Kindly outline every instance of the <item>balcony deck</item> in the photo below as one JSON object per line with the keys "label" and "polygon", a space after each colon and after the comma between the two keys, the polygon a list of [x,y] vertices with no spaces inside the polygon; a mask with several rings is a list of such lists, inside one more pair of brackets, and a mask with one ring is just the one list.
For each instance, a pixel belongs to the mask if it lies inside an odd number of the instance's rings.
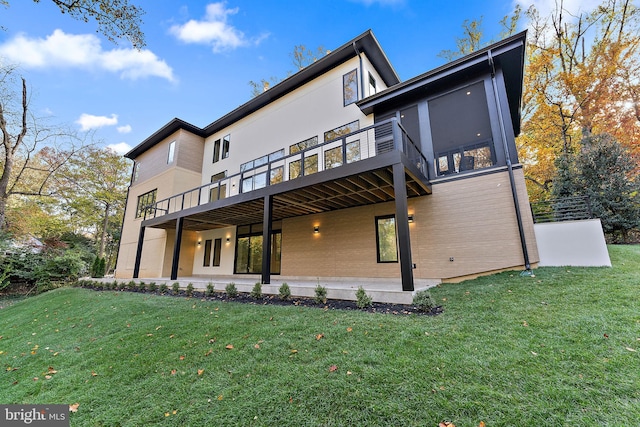
{"label": "balcony deck", "polygon": [[[263,206],[265,196],[273,196],[273,220],[391,201],[395,200],[393,164],[404,164],[407,197],[423,196],[431,192],[426,158],[394,118],[288,156],[267,163],[261,166],[156,202],[147,208],[142,226],[169,229],[175,228],[177,218],[184,218],[184,230],[199,231],[263,221]],[[289,179],[285,173],[282,181],[272,183],[268,179],[263,187],[245,192],[241,191],[245,181],[261,174],[268,176],[279,167],[288,172],[291,162],[301,162],[301,176]],[[347,145],[358,141],[361,147],[357,161],[343,162],[339,167],[323,168],[328,151],[342,147],[343,159],[347,158],[346,153]],[[319,171],[304,175],[304,160],[316,156]]]}

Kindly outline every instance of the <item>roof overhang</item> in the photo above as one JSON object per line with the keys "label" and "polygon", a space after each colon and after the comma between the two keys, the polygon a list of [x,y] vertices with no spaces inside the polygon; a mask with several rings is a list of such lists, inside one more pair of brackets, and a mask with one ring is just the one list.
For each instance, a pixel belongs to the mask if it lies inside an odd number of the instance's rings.
{"label": "roof overhang", "polygon": [[126,158],[134,159],[138,156],[178,130],[183,129],[202,137],[207,137],[238,121],[318,77],[361,53],[365,54],[387,86],[392,86],[397,84],[401,81],[371,30],[367,30],[359,36],[339,47],[320,59],[306,67],[227,114],[203,128],[197,127],[177,118],[172,120],[125,155]]}
{"label": "roof overhang", "polygon": [[430,96],[445,88],[450,87],[456,83],[500,70],[504,78],[511,119],[516,136],[520,132],[521,102],[523,85],[525,50],[526,42],[526,30],[501,41],[399,84],[362,100],[357,103],[364,114],[368,114],[389,109],[396,105],[404,105],[413,100]]}

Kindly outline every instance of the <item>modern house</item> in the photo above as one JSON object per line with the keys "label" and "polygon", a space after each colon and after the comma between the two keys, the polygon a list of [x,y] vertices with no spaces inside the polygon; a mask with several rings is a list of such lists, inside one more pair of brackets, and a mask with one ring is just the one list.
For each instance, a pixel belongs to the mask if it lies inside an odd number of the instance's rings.
{"label": "modern house", "polygon": [[127,202],[115,278],[164,278],[174,280],[199,278],[223,282],[246,279],[260,283],[306,281],[375,284],[411,297],[411,292],[435,281],[454,281],[507,269],[528,269],[538,263],[538,253],[522,167],[519,163],[514,138],[519,132],[526,33],[519,34],[402,83],[371,31],[366,32],[203,128],[175,118],[125,155],[135,161]]}

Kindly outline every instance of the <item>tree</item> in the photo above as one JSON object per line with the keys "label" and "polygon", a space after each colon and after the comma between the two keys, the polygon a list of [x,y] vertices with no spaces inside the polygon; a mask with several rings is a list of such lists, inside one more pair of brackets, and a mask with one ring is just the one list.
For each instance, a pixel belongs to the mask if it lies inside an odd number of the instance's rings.
{"label": "tree", "polygon": [[[73,132],[47,126],[44,120],[35,118],[30,112],[26,81],[21,77],[18,82],[13,68],[0,68],[0,134],[2,141],[0,148],[0,230],[7,229],[6,210],[9,199],[14,196],[49,196],[53,195],[50,185],[52,178],[67,161],[76,154],[78,145],[83,145],[84,141]],[[20,86],[19,92],[13,86]]]}
{"label": "tree", "polygon": [[556,158],[578,152],[583,132],[594,134],[609,132],[635,156],[636,169],[639,151],[637,142],[640,135],[640,115],[635,103],[640,90],[640,67],[638,59],[640,40],[636,35],[640,30],[640,13],[630,0],[605,0],[590,14],[574,14],[564,8],[561,0],[549,16],[544,17],[532,6],[527,12],[530,28],[527,50],[528,54],[523,97],[523,119],[522,132],[517,141],[520,157],[523,162],[530,193],[541,199],[547,196],[556,176]]}
{"label": "tree", "polygon": [[[463,33],[463,37],[456,38],[456,44],[457,50],[443,50],[437,55],[451,61],[480,49],[483,47],[493,43],[495,41],[484,41],[484,32],[482,28],[483,16],[478,19],[470,20],[465,20],[462,25]],[[498,38],[502,39],[515,34],[521,15],[522,10],[520,5],[516,5],[512,14],[504,17],[500,22],[502,30]]]}
{"label": "tree", "polygon": [[119,228],[123,213],[129,176],[130,165],[126,159],[111,150],[94,147],[87,147],[69,160],[62,171],[55,179],[67,213],[75,218],[74,221],[86,229],[82,231],[93,234],[98,245],[97,253],[100,258],[105,257],[105,249],[109,241],[113,241],[115,234],[119,233]]}
{"label": "tree", "polygon": [[[125,38],[130,41],[134,48],[139,49],[145,46],[144,34],[141,29],[142,21],[141,17],[145,12],[138,6],[129,4],[129,0],[51,0],[60,10],[63,14],[67,14],[74,19],[86,22],[92,19],[95,20],[98,26],[98,32],[102,33],[106,38],[112,42],[116,42],[117,38]],[[0,6],[10,7],[10,0],[0,0]],[[32,0],[36,3],[40,3],[40,0]]]}
{"label": "tree", "polygon": [[621,236],[623,241],[627,241],[628,231],[640,226],[640,197],[637,192],[640,188],[636,175],[632,173],[636,166],[630,157],[628,151],[610,135],[605,134],[587,135],[581,142],[581,149],[575,161],[577,173],[575,179],[578,194],[588,195],[594,216],[601,219],[604,231],[615,236]]}
{"label": "tree", "polygon": [[[330,52],[329,50],[325,50],[322,46],[318,47],[315,52],[303,45],[296,45],[290,55],[293,64],[298,71],[315,62]],[[279,83],[283,79],[272,76],[268,79],[262,79],[258,82],[254,81],[249,81],[252,97],[255,97],[268,90],[271,86]],[[294,73],[289,71],[286,76],[288,77]]]}

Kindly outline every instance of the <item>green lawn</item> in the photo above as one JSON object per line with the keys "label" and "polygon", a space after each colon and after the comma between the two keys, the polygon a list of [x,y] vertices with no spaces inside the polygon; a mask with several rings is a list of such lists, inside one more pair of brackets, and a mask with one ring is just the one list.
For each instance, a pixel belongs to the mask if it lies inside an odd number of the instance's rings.
{"label": "green lawn", "polygon": [[167,425],[186,426],[260,425],[265,426],[362,426],[436,426],[445,419],[461,426],[573,426],[631,426],[640,423],[640,246],[611,246],[612,268],[541,268],[533,278],[510,272],[457,284],[446,284],[431,293],[445,311],[437,317],[388,315],[297,307],[259,306],[117,292],[98,292],[76,288],[58,289],[0,309],[0,403],[79,403],[78,412],[71,414],[71,426]]}

